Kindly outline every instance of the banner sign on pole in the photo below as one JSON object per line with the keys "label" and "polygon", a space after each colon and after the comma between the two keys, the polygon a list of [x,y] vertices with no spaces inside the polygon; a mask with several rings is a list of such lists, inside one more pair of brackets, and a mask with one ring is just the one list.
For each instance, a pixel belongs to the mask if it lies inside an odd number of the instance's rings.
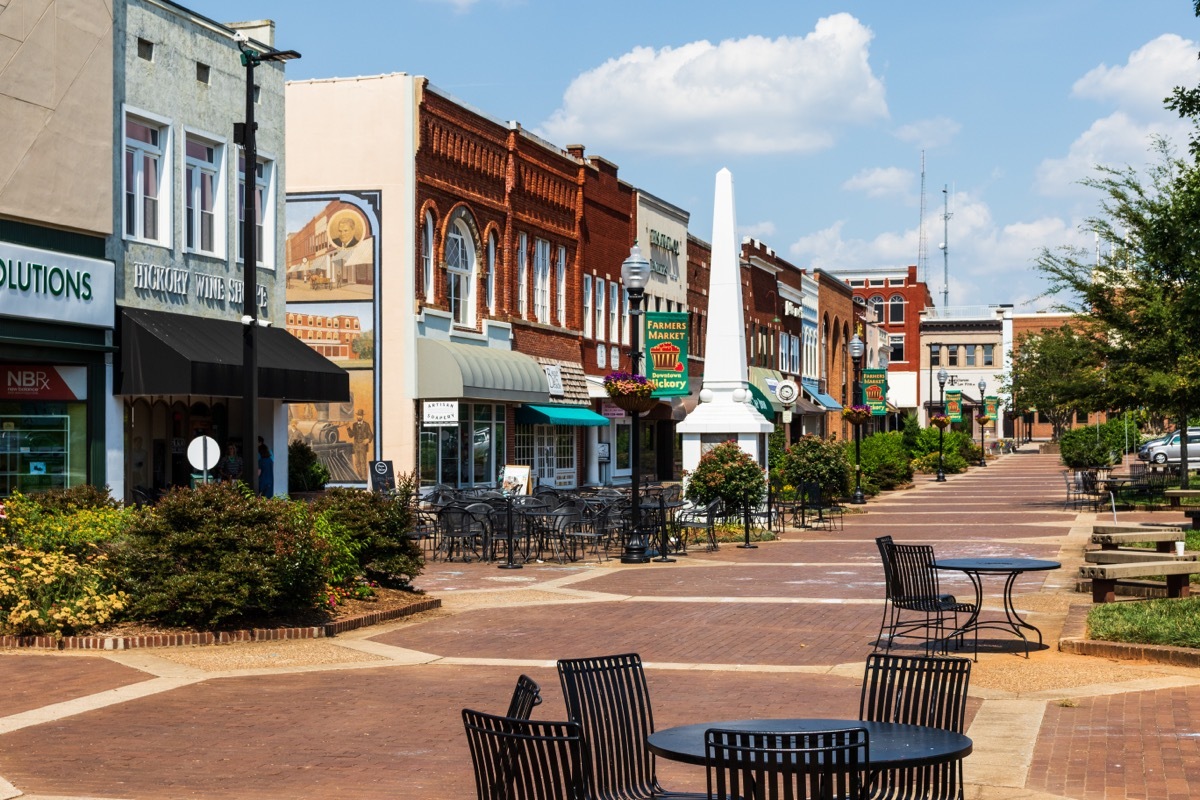
{"label": "banner sign on pole", "polygon": [[985,412],[991,419],[993,423],[998,419],[999,397],[997,396],[987,396],[985,399]]}
{"label": "banner sign on pole", "polygon": [[887,386],[887,370],[874,368],[861,370],[860,381],[863,397],[861,402],[871,408],[872,416],[885,416],[887,412],[886,400]]}
{"label": "banner sign on pole", "polygon": [[655,397],[684,396],[690,393],[687,364],[688,342],[688,317],[686,313],[646,312],[645,317],[644,354],[645,376],[656,384]]}
{"label": "banner sign on pole", "polygon": [[947,390],[945,393],[946,414],[953,424],[962,422],[962,394],[961,390]]}

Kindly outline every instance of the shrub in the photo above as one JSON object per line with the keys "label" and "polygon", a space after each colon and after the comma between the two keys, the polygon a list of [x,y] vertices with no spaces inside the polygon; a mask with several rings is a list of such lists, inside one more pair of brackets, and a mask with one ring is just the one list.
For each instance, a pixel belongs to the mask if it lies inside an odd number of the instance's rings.
{"label": "shrub", "polygon": [[356,489],[333,487],[313,503],[312,509],[348,538],[348,545],[357,555],[362,574],[369,579],[394,588],[409,588],[413,578],[420,574],[424,564],[419,544],[407,537],[413,526],[411,510],[407,502],[413,487],[412,475],[398,477],[396,492],[392,496]]}
{"label": "shrub", "polygon": [[323,489],[331,477],[329,471],[309,444],[301,440],[293,440],[288,446],[288,490],[292,492],[311,492]]}
{"label": "shrub", "polygon": [[61,549],[76,556],[93,555],[95,546],[112,540],[123,532],[132,513],[111,502],[87,503],[88,493],[80,493],[85,502],[64,501],[61,491],[57,498],[49,493],[25,495],[16,493],[5,500],[5,518],[0,519],[0,527],[8,541],[28,549],[49,552]]}
{"label": "shrub", "polygon": [[877,433],[862,440],[860,454],[864,486],[872,495],[880,490],[891,490],[912,480],[913,470],[909,456],[905,447],[903,435],[899,432]]}
{"label": "shrub", "polygon": [[743,451],[735,441],[726,441],[715,446],[702,455],[694,471],[687,477],[686,497],[699,505],[705,505],[720,498],[727,507],[742,507],[745,502],[755,505],[763,498],[765,483],[763,470],[747,452]]}
{"label": "shrub", "polygon": [[0,631],[16,635],[72,635],[107,621],[126,607],[127,599],[123,592],[115,591],[113,577],[105,556],[96,553],[86,557],[56,549],[48,552],[5,544],[0,550]]}
{"label": "shrub", "polygon": [[1059,441],[1061,459],[1064,465],[1072,469],[1085,469],[1112,466],[1117,459],[1117,454],[1122,448],[1118,447],[1115,453],[1113,447],[1103,436],[1098,434],[1097,426],[1086,426],[1064,431]]}
{"label": "shrub", "polygon": [[315,534],[313,519],[305,504],[258,497],[241,484],[204,484],[195,489],[175,488],[154,506],[133,513],[127,536],[113,549],[123,589],[131,597],[130,610],[139,618],[160,620],[168,624],[213,628],[285,615],[315,608],[327,581],[324,542]]}
{"label": "shrub", "polygon": [[[968,462],[959,452],[947,449],[943,461],[943,473],[948,474],[956,474],[968,470]],[[913,470],[923,474],[935,474],[938,469],[939,460],[937,452],[923,454],[912,461]]]}
{"label": "shrub", "polygon": [[815,483],[819,485],[823,496],[830,498],[844,496],[848,493],[851,484],[852,466],[841,443],[833,440],[826,440],[813,435],[805,435],[787,450],[781,470],[788,484],[798,488],[807,483]]}
{"label": "shrub", "polygon": [[85,484],[67,488],[59,488],[38,492],[33,496],[41,507],[48,510],[60,512],[69,512],[81,509],[111,509],[120,507],[120,503],[112,497],[107,486],[100,488]]}

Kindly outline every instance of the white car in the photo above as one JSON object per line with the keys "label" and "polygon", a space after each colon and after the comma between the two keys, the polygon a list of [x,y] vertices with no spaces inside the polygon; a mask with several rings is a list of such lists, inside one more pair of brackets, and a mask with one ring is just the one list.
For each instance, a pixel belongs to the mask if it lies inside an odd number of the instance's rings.
{"label": "white car", "polygon": [[[1180,433],[1177,431],[1163,442],[1148,449],[1147,460],[1156,464],[1176,463],[1180,461],[1181,439]],[[1189,428],[1187,435],[1189,462],[1200,461],[1200,428]]]}

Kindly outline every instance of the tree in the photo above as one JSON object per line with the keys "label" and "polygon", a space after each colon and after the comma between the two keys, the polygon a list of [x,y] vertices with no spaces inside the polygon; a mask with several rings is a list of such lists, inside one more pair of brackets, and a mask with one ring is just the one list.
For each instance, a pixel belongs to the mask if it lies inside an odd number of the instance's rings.
{"label": "tree", "polygon": [[[1200,387],[1200,244],[1200,165],[1177,160],[1165,140],[1154,143],[1160,159],[1141,176],[1132,168],[1097,167],[1098,176],[1082,182],[1104,193],[1100,215],[1087,220],[1084,228],[1095,233],[1107,253],[1095,261],[1084,251],[1067,247],[1055,252],[1042,250],[1036,265],[1049,279],[1049,294],[1069,295],[1067,308],[1095,320],[1103,334],[1095,339],[1105,370],[1108,400],[1135,398],[1148,407],[1174,415],[1180,428],[1185,428]],[[1181,459],[1187,465],[1186,436]],[[1187,469],[1183,469],[1182,486],[1187,487]],[[1131,407],[1138,402],[1112,403]]]}
{"label": "tree", "polygon": [[[1192,119],[1194,127],[1188,148],[1194,158],[1200,162],[1200,87],[1189,88],[1175,87],[1171,95],[1164,100],[1165,104],[1168,109],[1176,111],[1182,119]],[[1200,18],[1200,0],[1193,0],[1193,6],[1195,15]]]}
{"label": "tree", "polygon": [[[1078,333],[1069,322],[1059,328],[1021,334],[1011,354],[1011,368],[1001,385],[1001,391],[1014,397],[1014,403],[1023,408],[1035,408],[1051,423],[1053,430],[1052,439],[1058,440],[1076,412],[1097,410],[1102,397],[1097,344],[1085,333]],[[1075,326],[1084,327],[1082,319]]]}

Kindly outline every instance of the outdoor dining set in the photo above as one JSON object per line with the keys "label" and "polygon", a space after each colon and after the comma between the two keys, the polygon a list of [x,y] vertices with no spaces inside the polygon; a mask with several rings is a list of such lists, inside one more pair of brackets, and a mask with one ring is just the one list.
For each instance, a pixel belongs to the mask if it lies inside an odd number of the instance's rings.
{"label": "outdoor dining set", "polygon": [[[963,797],[963,759],[972,752],[972,740],[963,734],[971,661],[963,658],[872,653],[866,660],[857,715],[841,719],[795,717],[698,722],[660,730],[655,728],[648,683],[640,655],[630,654],[560,660],[557,666],[566,708],[553,719],[532,719],[534,709],[541,704],[540,687],[526,675],[519,678],[507,711],[499,715],[463,708],[462,715],[479,800],[598,800],[610,798],[659,798],[727,800],[731,798],[923,798],[947,800]],[[700,793],[668,792],[660,785],[654,764],[657,757],[705,768],[708,791]]]}

